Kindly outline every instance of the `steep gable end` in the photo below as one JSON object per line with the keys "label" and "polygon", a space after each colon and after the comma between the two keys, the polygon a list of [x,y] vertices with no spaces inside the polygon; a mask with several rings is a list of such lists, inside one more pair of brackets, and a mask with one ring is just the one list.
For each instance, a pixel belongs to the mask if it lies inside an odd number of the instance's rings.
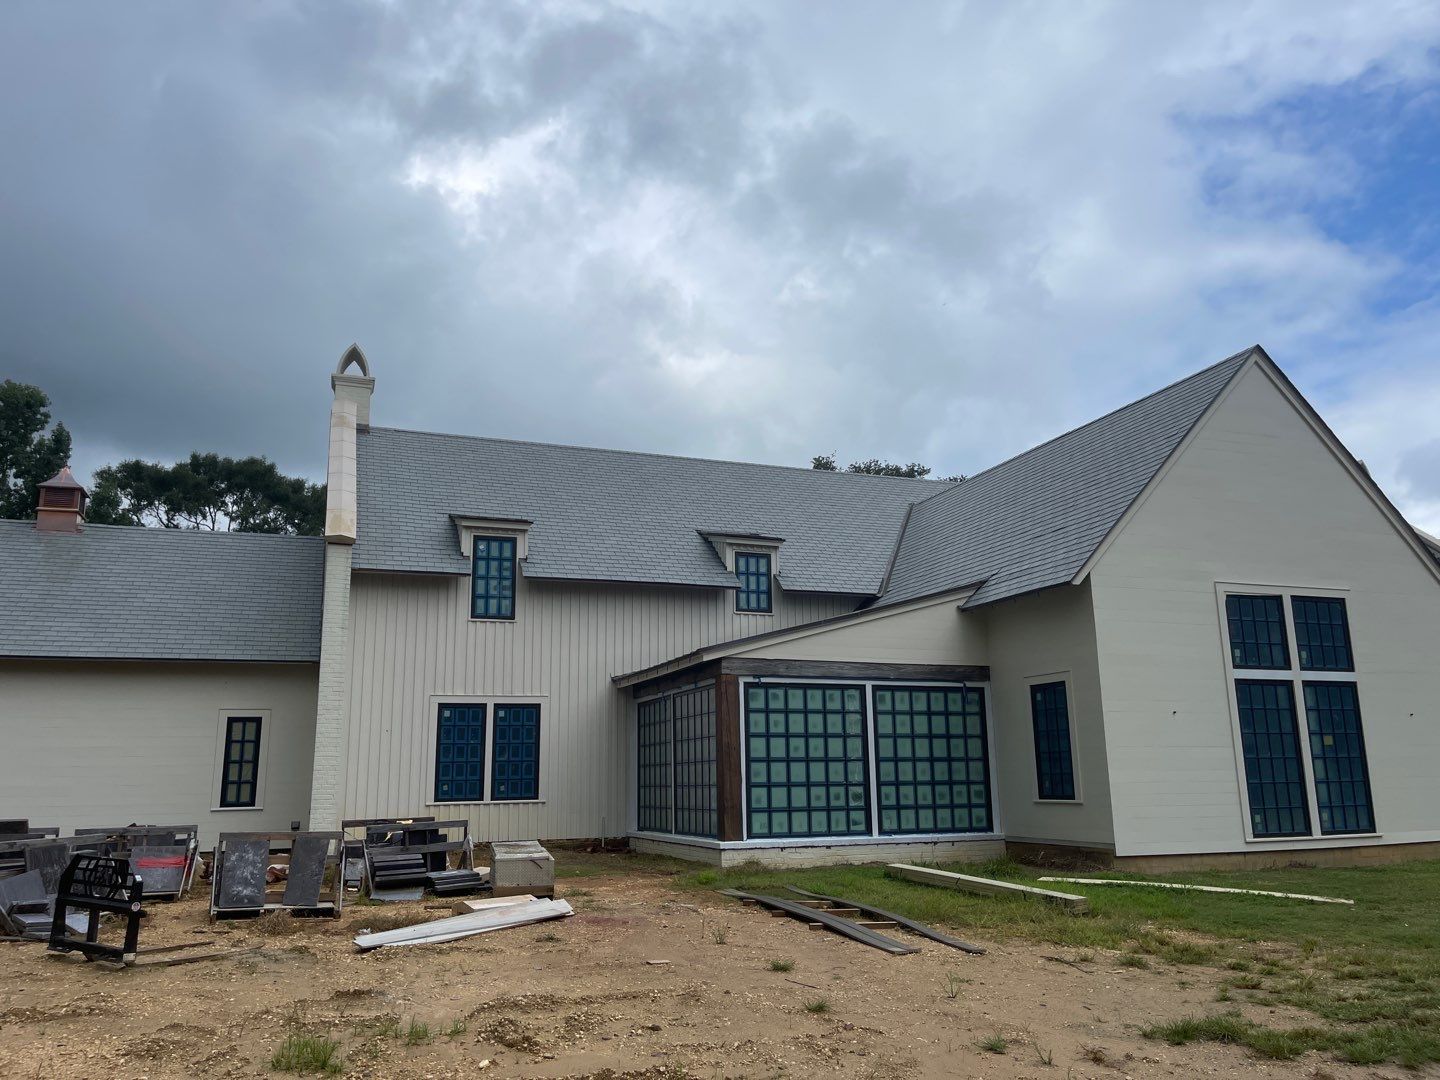
{"label": "steep gable end", "polygon": [[1220,394],[1259,351],[1257,347],[1235,355],[1162,390],[981,473],[916,505],[908,518],[880,604],[897,603],[983,580],[983,584],[966,605],[973,607],[1074,580],[1095,551]]}

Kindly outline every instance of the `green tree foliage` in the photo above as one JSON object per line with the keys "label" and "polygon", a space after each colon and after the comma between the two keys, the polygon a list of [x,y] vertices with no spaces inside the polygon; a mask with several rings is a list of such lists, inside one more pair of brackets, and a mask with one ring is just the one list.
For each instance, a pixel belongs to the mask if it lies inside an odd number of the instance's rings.
{"label": "green tree foliage", "polygon": [[283,475],[273,463],[262,457],[232,458],[194,452],[189,459],[169,466],[137,460],[126,460],[97,471],[86,518],[94,523],[249,532],[319,535],[323,531],[325,487]]}
{"label": "green tree foliage", "polygon": [[57,473],[68,461],[71,449],[71,436],[62,424],[57,423],[47,432],[51,420],[48,397],[37,387],[6,380],[0,383],[0,518],[29,519],[34,517],[38,485]]}
{"label": "green tree foliage", "polygon": [[[930,467],[914,462],[902,465],[871,458],[849,463],[844,471],[856,473],[911,478],[926,478],[931,472]],[[832,453],[816,455],[811,459],[811,468],[820,471],[839,471],[836,455]],[[963,475],[938,478],[947,482],[957,482],[964,479]]]}

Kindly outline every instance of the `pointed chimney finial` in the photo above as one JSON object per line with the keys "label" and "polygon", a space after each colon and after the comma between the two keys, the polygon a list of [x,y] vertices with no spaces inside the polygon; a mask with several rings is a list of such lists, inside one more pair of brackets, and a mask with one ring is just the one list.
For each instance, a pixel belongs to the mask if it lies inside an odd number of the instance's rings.
{"label": "pointed chimney finial", "polygon": [[343,355],[336,369],[335,374],[344,374],[352,364],[358,367],[360,376],[370,377],[368,362],[363,352],[356,342],[352,344]]}

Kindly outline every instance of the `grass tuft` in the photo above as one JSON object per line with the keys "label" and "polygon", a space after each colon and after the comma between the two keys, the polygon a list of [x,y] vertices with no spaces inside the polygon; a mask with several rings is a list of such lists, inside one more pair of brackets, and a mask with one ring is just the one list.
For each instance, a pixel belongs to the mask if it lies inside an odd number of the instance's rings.
{"label": "grass tuft", "polygon": [[814,1014],[824,1014],[829,1012],[831,1007],[829,999],[822,997],[804,1002],[804,1007],[807,1012]]}
{"label": "grass tuft", "polygon": [[794,969],[794,960],[777,958],[769,960],[769,969],[773,972],[789,972]]}
{"label": "grass tuft", "polygon": [[284,1072],[336,1074],[342,1070],[343,1064],[338,1057],[340,1046],[338,1042],[327,1037],[299,1034],[292,1034],[286,1038],[271,1058],[271,1070]]}
{"label": "grass tuft", "polygon": [[979,1049],[993,1054],[1002,1055],[1007,1052],[1009,1044],[1007,1039],[998,1032],[977,1043]]}
{"label": "grass tuft", "polygon": [[404,1034],[404,1041],[411,1046],[421,1045],[430,1042],[432,1038],[429,1024],[412,1018]]}

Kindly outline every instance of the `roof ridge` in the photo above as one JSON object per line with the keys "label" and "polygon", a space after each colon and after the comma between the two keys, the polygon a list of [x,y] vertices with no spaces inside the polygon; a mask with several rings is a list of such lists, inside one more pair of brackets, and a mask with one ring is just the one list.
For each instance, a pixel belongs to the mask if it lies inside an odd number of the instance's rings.
{"label": "roof ridge", "polygon": [[942,491],[954,487],[956,482],[926,477],[900,477],[881,474],[856,472],[842,469],[822,470],[801,466],[796,466],[722,458],[715,458],[598,446],[485,436],[371,425],[367,432],[382,432],[522,446],[540,447],[669,460],[686,461],[813,474],[866,478],[883,481],[903,481],[909,484],[939,485]]}
{"label": "roof ridge", "polygon": [[971,483],[978,478],[1044,449],[1061,440],[1085,430],[1169,391],[1182,384],[1198,378],[1238,359],[1247,358],[1258,350],[1262,351],[1258,343],[1180,378],[1148,394],[1117,407],[1102,415],[1058,434],[1044,441],[1019,452],[972,475],[966,476],[964,480],[941,491],[937,491],[914,505],[920,506],[943,494]]}
{"label": "roof ridge", "polygon": [[[324,542],[324,537],[300,534],[255,532],[236,530],[193,529],[138,525],[123,525],[83,522],[82,533],[97,530],[153,534],[222,537],[264,537],[272,539]],[[0,526],[35,526],[32,519],[14,519],[0,518]]]}

